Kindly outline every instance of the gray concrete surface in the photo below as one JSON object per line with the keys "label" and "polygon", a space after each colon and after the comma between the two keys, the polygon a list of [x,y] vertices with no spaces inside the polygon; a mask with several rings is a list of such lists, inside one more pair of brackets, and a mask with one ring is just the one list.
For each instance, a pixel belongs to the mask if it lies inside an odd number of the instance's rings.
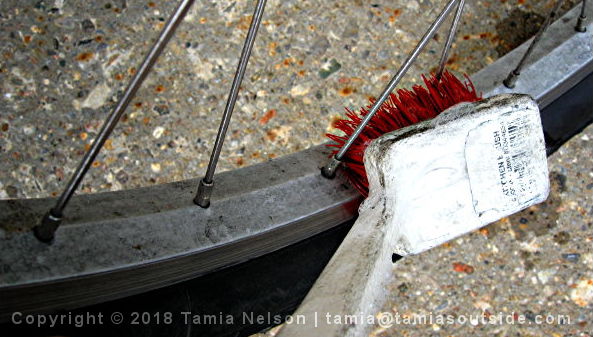
{"label": "gray concrete surface", "polygon": [[[175,5],[175,1],[21,1],[7,0],[0,3],[0,158],[3,165],[0,175],[0,198],[38,197],[58,194],[97,132],[104,119]],[[325,141],[324,133],[332,128],[332,121],[348,107],[356,109],[378,94],[445,2],[427,0],[362,2],[270,0],[268,4],[219,165],[221,171],[248,165],[299,150]],[[254,1],[198,1],[128,110],[82,184],[79,194],[136,187],[196,177],[204,173],[242,43],[247,30]],[[450,69],[471,74],[517,45],[534,32],[549,10],[551,3],[544,1],[468,1],[449,63]],[[420,74],[435,68],[446,30],[442,30],[412,68],[402,85],[406,87],[420,80]]]}

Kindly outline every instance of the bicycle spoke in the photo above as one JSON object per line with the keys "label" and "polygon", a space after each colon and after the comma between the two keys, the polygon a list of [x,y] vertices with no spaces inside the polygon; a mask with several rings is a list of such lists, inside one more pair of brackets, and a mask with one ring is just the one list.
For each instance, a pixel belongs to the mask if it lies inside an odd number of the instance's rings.
{"label": "bicycle spoke", "polygon": [[586,30],[586,26],[585,22],[586,18],[585,12],[586,10],[586,6],[587,0],[583,0],[582,3],[581,8],[581,12],[579,17],[577,21],[577,25],[575,26],[575,30],[579,32],[585,32]]}
{"label": "bicycle spoke", "polygon": [[258,0],[251,24],[242,50],[238,65],[227,101],[221,122],[207,169],[205,176],[200,182],[196,196],[194,199],[194,203],[206,209],[210,204],[210,199],[214,183],[213,178],[224,140],[232,115],[233,110],[236,102],[238,93],[240,88],[259,27],[262,19],[266,3],[266,0]]}
{"label": "bicycle spoke", "polygon": [[460,0],[456,11],[455,16],[451,25],[445,45],[442,52],[439,64],[439,67],[437,71],[436,78],[440,80],[441,77],[444,70],[450,49],[456,33],[458,24],[460,20],[465,4],[465,0]]}
{"label": "bicycle spoke", "polygon": [[80,184],[92,163],[117,124],[121,116],[125,110],[150,71],[161,53],[173,35],[176,29],[186,15],[194,0],[182,0],[169,19],[160,34],[158,38],[143,61],[137,72],[128,85],[123,95],[119,100],[116,106],[106,120],[91,147],[86,153],[56,203],[56,205],[47,212],[42,219],[40,224],[34,228],[34,233],[37,238],[44,242],[49,242],[53,239],[55,232],[61,223],[63,216],[63,212],[70,199]]}
{"label": "bicycle spoke", "polygon": [[557,14],[564,0],[557,0],[557,2],[553,9],[545,20],[533,39],[527,50],[519,62],[515,69],[511,71],[505,80],[503,80],[503,83],[506,87],[511,89],[515,87],[517,81],[522,69],[524,66],[527,59],[528,59],[536,45],[537,45],[544,33],[552,22],[554,18]]}
{"label": "bicycle spoke", "polygon": [[360,134],[366,125],[393,91],[407,71],[416,59],[419,54],[424,48],[436,31],[441,25],[455,4],[459,0],[450,0],[442,11],[431,25],[417,45],[408,56],[401,67],[391,80],[378,99],[373,105],[368,113],[336,155],[331,160],[322,170],[322,174],[327,178],[333,178],[337,168],[341,160],[344,155]]}

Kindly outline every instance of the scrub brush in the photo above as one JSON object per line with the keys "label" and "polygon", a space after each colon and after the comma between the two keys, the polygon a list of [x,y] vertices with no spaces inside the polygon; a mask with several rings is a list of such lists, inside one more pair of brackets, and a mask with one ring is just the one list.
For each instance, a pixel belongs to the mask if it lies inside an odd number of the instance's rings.
{"label": "scrub brush", "polygon": [[[397,90],[397,94],[392,93],[366,126],[350,148],[343,159],[345,175],[354,187],[366,198],[369,192],[369,185],[363,161],[365,150],[371,141],[386,133],[430,119],[435,117],[448,108],[462,102],[474,102],[482,99],[469,78],[466,74],[464,83],[448,71],[445,71],[439,80],[436,75],[422,76],[425,86],[419,85],[413,86],[412,90],[401,89]],[[375,100],[370,98],[370,105],[362,108],[357,112],[346,108],[346,118],[338,120],[333,126],[342,131],[344,135],[326,133],[327,137],[335,142],[326,146],[340,149],[368,112]],[[332,157],[339,151],[333,150]]]}

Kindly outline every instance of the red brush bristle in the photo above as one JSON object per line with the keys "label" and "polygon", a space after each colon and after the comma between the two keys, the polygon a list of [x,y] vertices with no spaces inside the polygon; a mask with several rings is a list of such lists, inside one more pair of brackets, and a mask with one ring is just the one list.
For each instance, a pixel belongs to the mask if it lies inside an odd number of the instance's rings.
{"label": "red brush bristle", "polygon": [[[352,184],[364,197],[368,197],[368,182],[363,161],[364,151],[371,141],[386,133],[435,117],[448,108],[460,102],[472,102],[481,99],[470,80],[466,75],[466,83],[462,82],[451,73],[445,70],[439,82],[433,74],[428,78],[422,76],[425,86],[415,85],[411,91],[403,89],[397,90],[397,95],[392,93],[375,114],[349,149],[343,159],[346,168],[345,173]],[[348,138],[360,123],[362,119],[368,112],[375,100],[371,98],[369,107],[362,107],[358,113],[346,108],[346,119],[338,120],[334,126],[344,132],[346,136],[340,136],[329,133],[325,135],[336,143],[328,144],[329,147],[341,148]],[[332,156],[336,154],[339,150],[334,150]]]}

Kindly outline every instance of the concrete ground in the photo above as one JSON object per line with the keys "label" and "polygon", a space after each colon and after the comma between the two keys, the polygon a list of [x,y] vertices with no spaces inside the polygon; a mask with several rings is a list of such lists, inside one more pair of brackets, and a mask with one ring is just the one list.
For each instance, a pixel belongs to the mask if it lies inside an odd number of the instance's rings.
{"label": "concrete ground", "polygon": [[[0,2],[0,198],[40,197],[58,194],[137,66],[174,6],[174,2],[117,0],[95,1],[25,1],[7,0]],[[533,322],[537,315],[569,315],[571,324],[477,325],[398,325],[387,329],[377,326],[374,335],[437,336],[592,336],[593,259],[591,230],[593,213],[593,127],[588,128],[549,159],[553,191],[547,202],[419,256],[404,259],[395,265],[394,272],[401,276],[388,295],[389,301],[383,310],[411,317],[424,313],[490,315],[515,311]],[[289,1],[270,0],[251,60],[218,168],[226,170],[259,162],[324,142],[324,135],[345,106],[356,109],[381,90],[445,2],[441,0],[353,1]],[[144,186],[203,175],[255,1],[197,2],[89,172],[79,192],[86,193]],[[551,1],[513,0],[505,1],[468,1],[448,67],[456,72],[470,74],[488,64],[533,34],[550,8]],[[444,39],[443,29],[409,72],[401,86],[409,86],[434,67]]]}
{"label": "concrete ground", "polygon": [[[93,1],[27,1],[5,0],[0,3],[0,160],[0,198],[40,197],[58,194],[124,89],[176,2],[116,0]],[[300,150],[327,140],[324,135],[347,107],[354,109],[367,104],[369,97],[378,95],[446,1],[442,0],[354,1],[289,1],[269,0],[218,167],[223,170],[244,166]],[[79,192],[86,193],[137,187],[200,176],[204,173],[255,1],[197,1],[189,14],[120,122],[84,181]],[[468,1],[449,63],[449,70],[470,74],[490,63],[534,33],[551,7],[551,1]],[[421,80],[420,75],[435,68],[447,30],[444,26],[401,83],[405,88]]]}

